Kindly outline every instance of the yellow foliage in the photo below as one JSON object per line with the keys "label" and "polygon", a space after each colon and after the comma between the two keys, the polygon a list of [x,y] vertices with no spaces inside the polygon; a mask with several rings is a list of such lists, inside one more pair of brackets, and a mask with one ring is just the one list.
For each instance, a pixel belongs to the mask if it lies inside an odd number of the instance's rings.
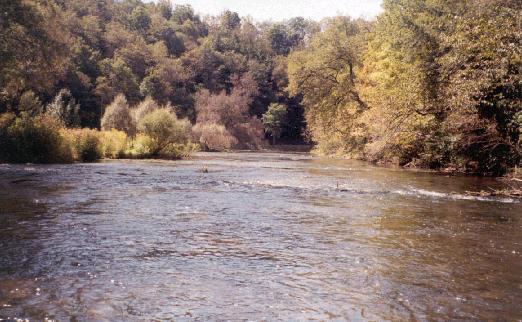
{"label": "yellow foliage", "polygon": [[127,149],[128,143],[128,138],[125,132],[114,129],[108,131],[101,131],[101,147],[104,157],[113,159],[120,158],[124,157]]}
{"label": "yellow foliage", "polygon": [[96,130],[85,128],[79,128],[77,129],[62,129],[62,135],[69,141],[72,146],[73,150],[73,155],[75,160],[84,161],[94,161],[103,157],[101,147],[100,132]]}

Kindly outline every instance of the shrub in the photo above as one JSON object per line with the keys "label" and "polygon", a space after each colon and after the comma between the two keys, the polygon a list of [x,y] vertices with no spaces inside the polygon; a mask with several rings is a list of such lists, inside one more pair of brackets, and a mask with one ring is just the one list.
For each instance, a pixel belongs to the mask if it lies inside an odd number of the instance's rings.
{"label": "shrub", "polygon": [[70,127],[80,126],[81,122],[79,113],[80,105],[76,103],[69,90],[65,89],[62,89],[51,103],[46,106],[46,113],[64,124],[65,126]]}
{"label": "shrub", "polygon": [[173,144],[185,144],[187,138],[185,133],[183,124],[179,121],[175,115],[171,113],[166,109],[158,109],[148,114],[143,117],[138,124],[138,128],[141,133],[151,137],[151,143],[150,150],[151,156],[165,156],[169,157],[173,156],[168,152],[172,150],[169,146]]}
{"label": "shrub", "polygon": [[151,96],[147,96],[138,106],[137,108],[133,109],[134,121],[135,119],[136,124],[146,115],[151,113],[156,110],[160,108],[160,106],[153,100]]}
{"label": "shrub", "polygon": [[213,124],[196,124],[193,129],[194,133],[198,136],[203,149],[206,150],[222,151],[223,150],[230,149],[233,145],[237,143],[237,139],[230,134],[223,125]]}
{"label": "shrub", "polygon": [[79,152],[80,160],[84,162],[92,162],[101,159],[102,155],[100,147],[100,141],[96,133],[89,132],[84,136],[83,136],[80,142],[80,147]]}
{"label": "shrub", "polygon": [[102,130],[109,130],[114,129],[125,132],[129,137],[134,137],[136,130],[136,126],[134,121],[131,115],[129,107],[126,99],[123,94],[119,94],[114,100],[107,108],[101,120],[101,126]]}
{"label": "shrub", "polygon": [[231,131],[238,140],[238,144],[234,146],[237,148],[257,149],[261,146],[265,144],[263,139],[264,135],[264,128],[262,122],[255,116],[251,116],[247,122],[243,123],[239,126]]}
{"label": "shrub", "polygon": [[34,119],[28,119],[16,118],[10,114],[5,114],[0,119],[0,161],[14,163],[68,163],[73,161],[71,149],[67,141],[60,133],[61,125],[55,120],[48,116],[40,116]]}
{"label": "shrub", "polygon": [[151,147],[153,146],[153,142],[151,138],[147,135],[142,134],[138,133],[134,141],[133,146],[129,151],[130,156],[136,158],[147,158],[152,156]]}
{"label": "shrub", "polygon": [[127,147],[127,136],[125,132],[114,129],[108,131],[104,131],[100,133],[101,139],[101,151],[104,157],[113,159],[118,158],[124,158]]}
{"label": "shrub", "polygon": [[[237,75],[232,76],[230,80],[233,85],[229,94],[226,90],[218,94],[213,94],[207,90],[202,90],[195,94],[195,109],[197,113],[197,122],[204,125],[201,130],[218,140],[203,137],[204,144],[214,144],[210,141],[217,141],[220,150],[225,145],[229,148],[257,148],[262,142],[264,135],[262,123],[255,117],[249,115],[249,106],[253,101],[255,96],[259,94],[259,89],[255,80],[254,75],[249,72],[240,77]],[[215,124],[221,125],[226,129],[226,133],[216,127]],[[235,137],[231,140],[228,136]],[[207,128],[203,127],[208,124]]]}
{"label": "shrub", "polygon": [[99,139],[100,134],[98,131],[89,129],[67,129],[67,135],[72,143],[75,153],[75,159],[84,162],[90,162],[95,161],[99,159],[103,156],[100,138]]}

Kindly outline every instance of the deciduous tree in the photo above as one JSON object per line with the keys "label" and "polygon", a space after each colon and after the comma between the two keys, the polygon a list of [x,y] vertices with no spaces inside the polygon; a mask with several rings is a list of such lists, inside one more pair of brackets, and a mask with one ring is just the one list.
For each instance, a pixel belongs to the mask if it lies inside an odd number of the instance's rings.
{"label": "deciduous tree", "polygon": [[359,94],[361,84],[357,76],[363,60],[362,55],[365,43],[365,37],[368,32],[369,23],[360,20],[354,21],[347,17],[338,17],[329,21],[327,28],[313,39],[309,47],[291,54],[288,61],[289,83],[288,89],[294,95],[302,95],[307,125],[311,131],[315,140],[325,152],[347,151],[360,148],[360,139],[358,118],[368,107]]}

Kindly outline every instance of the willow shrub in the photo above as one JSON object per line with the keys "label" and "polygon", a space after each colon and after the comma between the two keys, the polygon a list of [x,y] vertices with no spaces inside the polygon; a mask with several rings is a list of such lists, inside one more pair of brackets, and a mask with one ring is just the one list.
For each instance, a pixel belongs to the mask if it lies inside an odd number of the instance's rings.
{"label": "willow shrub", "polygon": [[18,118],[11,114],[5,114],[0,117],[0,161],[12,163],[69,163],[73,161],[73,156],[71,146],[61,133],[62,125],[51,117],[44,115],[33,118]]}
{"label": "willow shrub", "polygon": [[118,130],[113,129],[109,131],[102,131],[99,136],[101,140],[100,145],[101,151],[104,157],[107,158],[113,159],[126,157],[127,153],[128,143],[128,137],[126,133]]}
{"label": "willow shrub", "polygon": [[183,156],[180,152],[180,148],[187,144],[187,136],[183,122],[177,119],[176,115],[165,109],[157,109],[143,117],[138,124],[138,129],[140,133],[149,137],[150,139],[144,147],[149,150],[150,156],[154,157],[173,158],[179,158]]}
{"label": "willow shrub", "polygon": [[230,149],[233,145],[237,143],[237,139],[230,134],[223,125],[213,123],[211,124],[196,124],[193,129],[193,132],[195,137],[194,141],[199,142],[204,150],[221,151]]}
{"label": "willow shrub", "polygon": [[132,146],[128,151],[128,156],[132,158],[139,158],[137,159],[151,157],[152,155],[151,149],[153,145],[152,138],[147,135],[141,134],[139,132],[133,142]]}
{"label": "willow shrub", "polygon": [[99,131],[85,128],[83,129],[68,129],[64,131],[67,138],[71,143],[73,148],[74,154],[75,159],[79,161],[86,162],[92,162],[102,158],[103,156],[102,143],[100,137],[101,136]]}

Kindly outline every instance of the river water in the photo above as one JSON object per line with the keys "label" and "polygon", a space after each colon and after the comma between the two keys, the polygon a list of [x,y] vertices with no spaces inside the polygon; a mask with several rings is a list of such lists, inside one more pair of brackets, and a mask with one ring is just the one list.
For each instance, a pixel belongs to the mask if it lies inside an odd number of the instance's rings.
{"label": "river water", "polygon": [[58,165],[0,165],[0,321],[193,321],[332,320],[369,321],[522,320],[522,202],[513,199],[468,197],[465,190],[479,191],[498,188],[501,184],[493,179],[446,175],[378,167],[368,163],[312,157],[304,154],[246,153],[201,153],[182,161],[107,161],[90,164]]}

